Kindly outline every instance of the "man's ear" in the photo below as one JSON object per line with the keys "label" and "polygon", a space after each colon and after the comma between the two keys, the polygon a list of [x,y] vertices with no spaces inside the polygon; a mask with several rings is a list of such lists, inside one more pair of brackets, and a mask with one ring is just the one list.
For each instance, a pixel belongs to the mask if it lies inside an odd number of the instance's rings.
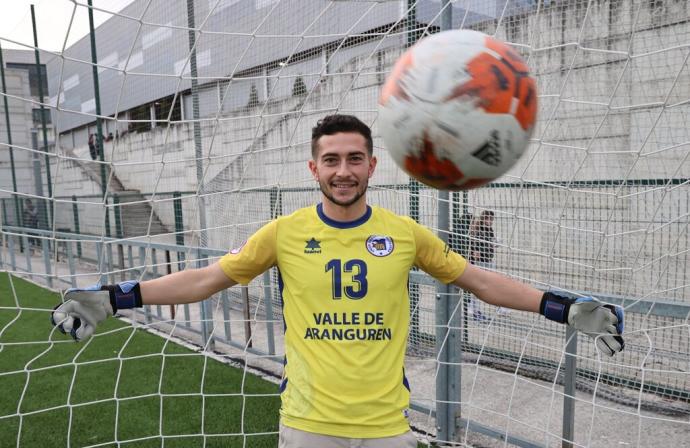
{"label": "man's ear", "polygon": [[368,177],[370,178],[372,177],[376,167],[377,163],[377,158],[374,156],[373,155],[370,159],[369,164]]}
{"label": "man's ear", "polygon": [[308,162],[308,167],[312,174],[312,175],[317,182],[319,181],[318,172],[317,166],[315,161],[311,158]]}

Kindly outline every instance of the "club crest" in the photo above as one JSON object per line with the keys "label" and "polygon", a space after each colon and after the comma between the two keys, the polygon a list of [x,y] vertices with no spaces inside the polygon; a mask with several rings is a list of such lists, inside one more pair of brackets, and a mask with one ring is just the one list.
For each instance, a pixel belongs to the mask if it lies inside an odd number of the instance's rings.
{"label": "club crest", "polygon": [[394,243],[392,238],[388,236],[372,235],[367,239],[366,243],[366,247],[368,252],[375,256],[379,257],[383,257],[389,255],[394,249]]}

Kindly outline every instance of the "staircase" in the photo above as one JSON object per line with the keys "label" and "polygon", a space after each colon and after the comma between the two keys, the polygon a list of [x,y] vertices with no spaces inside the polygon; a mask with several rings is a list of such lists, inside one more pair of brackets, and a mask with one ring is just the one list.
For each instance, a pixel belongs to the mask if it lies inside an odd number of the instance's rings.
{"label": "staircase", "polygon": [[[120,204],[119,211],[122,227],[123,237],[127,238],[172,233],[162,222],[150,204],[149,200],[137,190],[126,189],[113,171],[109,165],[105,165],[105,174],[109,195],[114,200],[115,196]],[[67,154],[72,157],[71,161],[81,169],[92,181],[101,186],[101,164],[92,163],[79,158],[72,150],[66,150]],[[149,220],[151,225],[149,230]]]}
{"label": "staircase", "polygon": [[282,113],[281,117],[271,124],[269,129],[256,137],[251,144],[244,149],[242,153],[238,155],[210,180],[206,184],[207,186],[218,185],[223,185],[225,190],[229,190],[241,187],[246,175],[245,166],[246,160],[245,155],[259,149],[263,148],[271,133],[277,131],[281,125],[291,119],[302,110],[307,99],[318,94],[320,90],[320,86],[316,86],[311,95],[302,95],[277,101],[275,102],[280,104],[278,110],[281,111],[285,109],[289,101],[293,103],[287,113]]}

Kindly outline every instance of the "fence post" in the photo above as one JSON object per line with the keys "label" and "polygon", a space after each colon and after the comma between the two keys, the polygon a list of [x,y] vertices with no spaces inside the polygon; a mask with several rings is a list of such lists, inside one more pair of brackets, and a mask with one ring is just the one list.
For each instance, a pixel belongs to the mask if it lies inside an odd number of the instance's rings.
{"label": "fence post", "polygon": [[101,284],[107,284],[108,280],[107,276],[104,272],[104,241],[96,241],[96,246],[98,266],[98,271],[100,275],[100,280],[99,280]]}
{"label": "fence post", "polygon": [[[52,267],[50,257],[50,243],[46,236],[42,235],[41,242],[43,254],[44,266],[45,266],[46,282],[51,289],[53,286],[53,282]],[[55,247],[56,252],[58,247]]]}
{"label": "fence post", "polygon": [[31,253],[33,250],[33,246],[31,246],[31,238],[26,236],[24,233],[21,237],[20,241],[22,241],[25,248],[26,268],[29,275],[29,278],[33,279],[32,271],[33,272],[32,266]]}
{"label": "fence post", "polygon": [[[151,247],[151,260],[152,264],[151,271],[152,269],[153,278],[158,278],[160,275],[158,271],[157,258],[157,253],[156,248]],[[156,305],[156,314],[159,319],[163,320],[162,309],[162,305]],[[150,320],[150,316],[148,316],[147,322],[151,321]]]}
{"label": "fence post", "polygon": [[[2,222],[0,222],[0,228],[5,225],[10,225],[7,214],[6,204],[4,199],[0,201],[2,205]],[[7,241],[8,251],[9,249],[9,244],[11,237],[10,235],[6,235],[3,231],[2,233],[3,239],[0,243],[0,268],[2,265],[2,254],[5,240]]]}
{"label": "fence post", "polygon": [[[77,199],[76,195],[72,195],[72,206],[74,225],[74,233],[80,235],[80,228],[78,208],[77,203]],[[77,250],[77,257],[80,258],[82,257],[82,247],[81,242],[76,242]]]}
{"label": "fence post", "polygon": [[[173,193],[174,218],[175,222],[175,232],[176,244],[180,246],[184,246],[184,233],[183,214],[181,200],[181,193],[177,191]],[[183,270],[184,268],[183,264],[184,256],[184,252],[177,252],[178,262],[178,270]]]}
{"label": "fence post", "polygon": [[[438,431],[437,436],[438,440],[452,442],[458,438],[461,414],[461,370],[460,363],[462,350],[461,323],[461,305],[458,294],[453,294],[452,286],[439,283],[437,287],[436,304],[436,335],[437,357],[439,365],[436,383],[436,419]],[[447,243],[449,231],[449,195],[447,191],[439,191],[438,219],[439,237]]]}
{"label": "fence post", "polygon": [[[461,407],[461,370],[460,363],[462,352],[461,321],[462,307],[457,294],[452,294],[453,288],[449,285],[439,284],[437,288],[436,313],[436,341],[439,366],[436,389],[437,399],[436,406],[437,440],[453,442],[458,440],[460,435]],[[450,196],[448,191],[438,191],[438,236],[445,242],[448,250],[450,241]],[[449,0],[442,0],[441,5],[441,31],[452,29],[452,7]],[[413,186],[416,194],[415,199],[418,214],[418,190],[419,184],[415,182]]]}
{"label": "fence post", "polygon": [[230,322],[231,320],[229,295],[227,289],[220,292],[220,300],[222,305],[223,323],[224,327],[225,339],[228,344],[232,339]]}
{"label": "fence post", "polygon": [[[123,229],[121,216],[120,203],[119,197],[117,193],[113,193],[113,199],[115,220],[116,234],[116,238],[121,240],[123,237]],[[120,268],[120,277],[121,281],[126,281],[125,274],[124,250],[121,243],[118,243],[117,247],[118,255],[118,261]]]}
{"label": "fence post", "polygon": [[[266,322],[268,352],[271,356],[275,354],[275,343],[273,321],[273,307],[272,296],[271,275],[269,271],[265,271],[262,277],[264,297],[265,302]],[[274,219],[282,214],[282,191],[277,187],[273,187],[270,191],[270,215],[272,219]]]}
{"label": "fence post", "polygon": [[11,270],[16,273],[16,257],[14,243],[14,239],[13,235],[8,235],[8,248],[10,255]]}
{"label": "fence post", "polygon": [[[183,212],[181,200],[181,193],[177,191],[173,193],[174,218],[175,220],[175,232],[176,244],[180,246],[184,246],[184,229]],[[190,314],[189,304],[183,304],[184,325],[189,328],[192,326],[189,318]],[[185,264],[185,253],[182,251],[177,251],[177,259],[178,271],[184,270]]]}
{"label": "fence post", "polygon": [[107,270],[110,283],[116,283],[114,268],[113,258],[112,243],[111,236],[112,238],[111,227],[110,216],[108,204],[109,204],[109,199],[107,195],[104,201],[106,225],[106,236],[109,241],[104,241],[105,259],[107,263]]}
{"label": "fence post", "polygon": [[275,355],[275,339],[274,341],[273,313],[272,292],[270,271],[266,271],[263,275],[264,293],[266,320],[266,329],[267,335],[268,353],[271,355]]}
{"label": "fence post", "polygon": [[[462,191],[462,203],[460,199],[460,192],[451,192],[451,199],[452,206],[451,217],[451,226],[452,232],[449,236],[449,244],[452,250],[462,255],[463,257],[468,258],[469,250],[469,238],[468,234],[471,220],[468,209],[468,195],[467,191]],[[463,306],[461,311],[462,317],[463,338],[462,342],[466,344],[469,340],[468,324],[469,326],[468,312],[471,296],[469,292],[463,290],[461,293]]]}
{"label": "fence post", "polygon": [[568,325],[565,332],[566,344],[565,357],[564,390],[562,444],[562,448],[573,448],[574,433],[576,380],[577,335],[577,330]]}
{"label": "fence post", "polygon": [[66,243],[66,254],[68,265],[70,277],[71,287],[76,288],[77,286],[76,279],[76,275],[75,262],[73,257],[72,246],[73,242],[68,240],[64,243]]}
{"label": "fence post", "polygon": [[[20,211],[24,209],[23,203],[24,205],[23,198],[19,198],[18,201],[20,205],[19,206],[20,210],[19,214],[15,217],[15,225],[19,227],[24,227],[23,217],[23,213]],[[24,244],[23,239],[19,238],[20,252],[24,250]]]}
{"label": "fence post", "polygon": [[[211,351],[215,349],[215,343],[213,334],[215,325],[213,307],[210,298],[199,302],[200,310],[201,323],[202,337],[204,345],[204,350],[208,350]],[[204,267],[208,265],[208,253],[203,252],[203,249],[198,249],[199,259],[197,262],[197,267]]]}
{"label": "fence post", "polygon": [[[139,265],[141,268],[139,275],[139,280],[142,281],[146,280],[146,250],[144,246],[139,246]],[[147,324],[151,322],[151,305],[145,305],[144,308],[145,320]]]}
{"label": "fence post", "polygon": [[[166,268],[166,272],[169,276],[172,272],[171,259],[170,250],[166,249],[165,252]],[[169,305],[169,309],[171,317],[171,321],[175,321],[175,305],[170,304],[172,305]]]}
{"label": "fence post", "polygon": [[5,233],[4,232],[0,232],[0,269],[2,269],[4,264],[4,253],[5,241],[7,237]]}
{"label": "fence post", "polygon": [[252,345],[252,332],[250,320],[250,306],[249,301],[248,286],[242,286],[241,289],[242,290],[243,308],[244,326],[246,347],[251,349]]}

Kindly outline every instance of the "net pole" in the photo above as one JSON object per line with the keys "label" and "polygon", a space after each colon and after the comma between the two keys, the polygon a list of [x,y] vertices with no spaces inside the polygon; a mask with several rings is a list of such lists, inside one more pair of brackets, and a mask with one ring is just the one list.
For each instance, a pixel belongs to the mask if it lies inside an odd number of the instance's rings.
{"label": "net pole", "polygon": [[[419,285],[415,283],[410,282],[408,288],[409,292],[411,317],[410,318],[410,325],[409,340],[416,341],[420,340],[420,336],[419,320],[420,316],[419,305],[420,300]],[[407,0],[406,5],[406,17],[405,21],[406,43],[406,48],[410,47],[415,43],[417,35],[415,31],[416,17],[416,4],[417,0]],[[418,222],[420,221],[419,204],[419,184],[414,178],[410,177],[408,183],[409,199],[408,197],[409,217]]]}
{"label": "net pole", "polygon": [[[188,28],[188,40],[190,52],[190,66],[192,105],[193,132],[194,138],[197,187],[200,193],[202,189],[203,175],[202,155],[203,157],[200,123],[199,124],[200,110],[198,80],[196,52],[195,17],[193,0],[187,0]],[[207,243],[205,234],[207,229],[205,205],[202,198],[198,199],[200,233],[200,246],[204,247]]]}
{"label": "net pole", "polygon": [[[454,441],[459,437],[459,424],[461,416],[460,408],[461,394],[461,377],[460,362],[461,356],[460,319],[460,314],[456,312],[458,306],[457,295],[452,294],[452,285],[438,283],[437,292],[437,333],[442,333],[442,338],[436,341],[442,343],[439,355],[439,374],[437,380],[437,390],[443,389],[443,400],[437,400],[437,423],[439,440]],[[449,208],[449,192],[440,190],[438,194],[438,235],[448,246],[450,229]],[[449,0],[443,0],[441,4],[440,29],[443,31],[452,29],[452,9]]]}
{"label": "net pole", "polygon": [[[101,162],[101,192],[103,195],[103,204],[105,207],[105,236],[110,238],[110,214],[108,208],[108,187],[106,179],[105,164],[105,155],[103,152],[103,129],[101,121],[101,102],[100,87],[98,83],[98,57],[96,53],[96,31],[93,24],[93,9],[92,0],[88,0],[89,26],[89,39],[91,46],[91,66],[93,77],[93,94],[96,105],[96,146],[98,153],[98,157]],[[107,257],[109,264],[108,269],[112,271],[112,246],[108,244],[107,248],[108,252],[101,252],[102,257]]]}
{"label": "net pole", "polygon": [[572,448],[574,439],[575,429],[575,405],[576,383],[577,355],[577,331],[568,325],[565,332],[566,342],[565,353],[566,351],[564,382],[564,389],[562,441],[562,448]]}
{"label": "net pole", "polygon": [[16,225],[21,226],[21,212],[17,195],[17,185],[13,146],[8,102],[4,67],[3,52],[1,45],[0,46],[0,72],[2,84],[2,88],[7,134],[7,139],[9,150],[10,165],[11,169],[13,192],[15,193],[13,196],[13,200],[15,208],[15,221]]}
{"label": "net pole", "polygon": [[[197,186],[197,202],[199,218],[199,247],[204,248],[207,244],[207,231],[206,212],[204,200],[201,194],[203,190],[203,175],[201,131],[199,122],[200,112],[196,50],[196,40],[195,21],[194,0],[187,0],[188,43],[190,51],[190,67],[192,102],[193,133],[194,137]],[[212,313],[209,300],[201,301],[200,307],[202,326],[202,333],[204,346],[212,350],[215,344],[212,338]],[[198,267],[207,266],[207,255],[200,249],[198,256]]]}
{"label": "net pole", "polygon": [[[43,142],[43,149],[45,157],[47,187],[48,191],[48,198],[52,198],[52,184],[50,164],[50,159],[48,155],[48,149],[47,130],[45,118],[45,110],[43,105],[44,99],[42,85],[41,67],[37,35],[37,28],[36,26],[34,4],[30,5],[32,25],[33,31],[34,49],[37,77],[40,106],[41,121]],[[45,199],[43,198],[41,207],[39,209],[43,215],[41,222],[45,227],[43,228],[48,229],[48,224],[51,220],[52,212],[49,216]],[[51,206],[52,209],[52,201]]]}

